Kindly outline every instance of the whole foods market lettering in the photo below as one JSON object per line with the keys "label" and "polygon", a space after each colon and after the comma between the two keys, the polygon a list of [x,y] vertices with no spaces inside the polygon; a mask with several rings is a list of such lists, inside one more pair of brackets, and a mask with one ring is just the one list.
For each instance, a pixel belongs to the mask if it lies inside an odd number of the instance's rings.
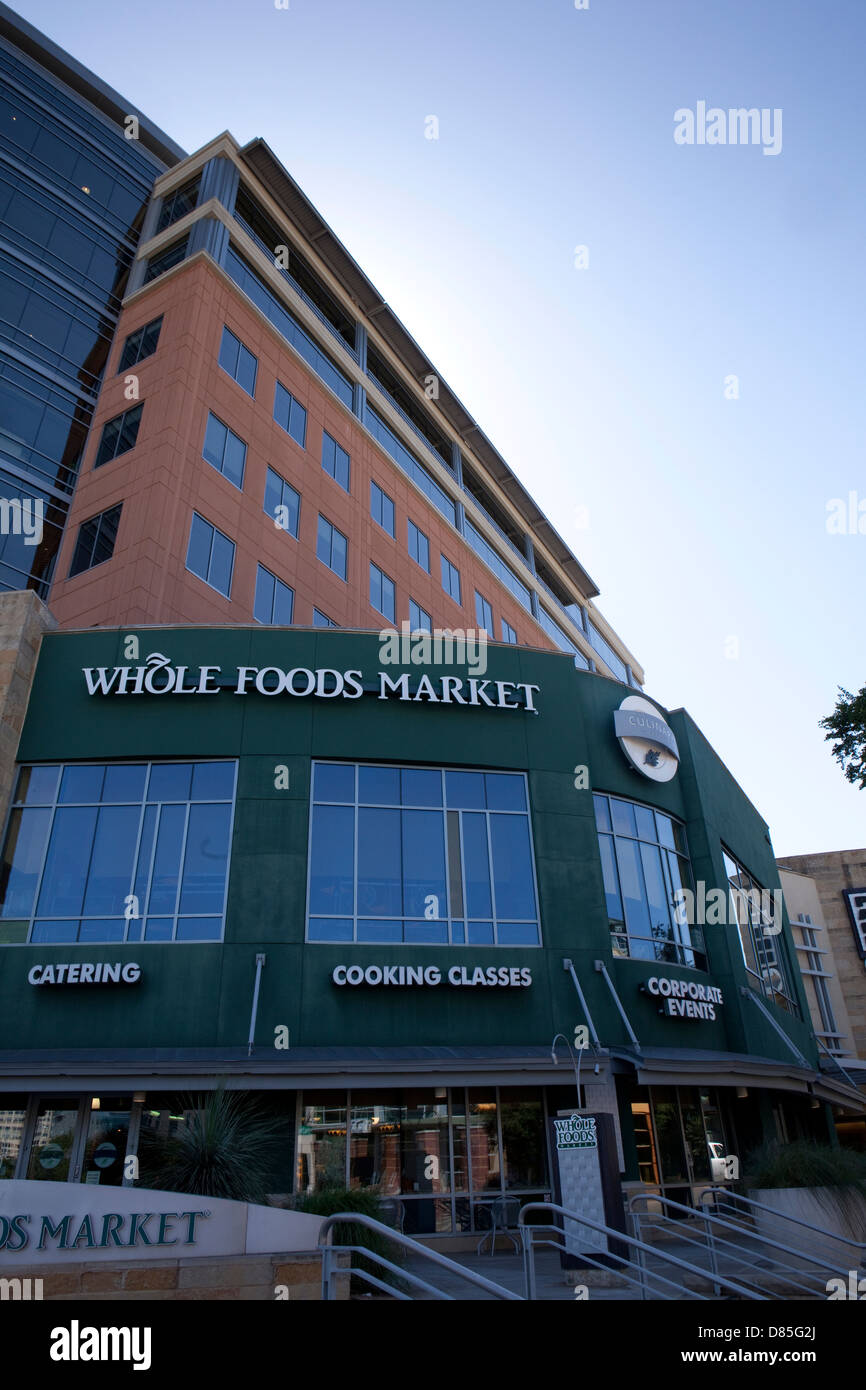
{"label": "whole foods market lettering", "polygon": [[331,978],[334,984],[340,986],[357,986],[436,987],[445,982],[454,987],[479,987],[518,988],[532,986],[531,970],[526,967],[502,966],[475,967],[457,964],[446,969],[435,965],[353,966],[339,965],[333,969]]}
{"label": "whole foods market lettering", "polygon": [[197,1240],[196,1222],[210,1218],[209,1209],[183,1211],[111,1212],[96,1214],[65,1214],[55,1219],[45,1214],[40,1216],[26,1213],[9,1216],[0,1215],[0,1250],[14,1253],[29,1247],[41,1250],[101,1249],[118,1247],[195,1245]]}
{"label": "whole foods market lettering", "polygon": [[520,710],[537,713],[532,697],[541,687],[528,683],[449,675],[440,676],[376,673],[374,685],[366,685],[361,670],[350,670],[241,666],[235,667],[230,678],[224,678],[220,665],[185,666],[173,664],[161,653],[151,653],[143,665],[90,668],[81,668],[89,696],[217,696],[226,690],[239,697],[248,695],[358,699],[368,690],[377,693],[378,699]]}
{"label": "whole foods market lettering", "polygon": [[663,1012],[673,1017],[716,1020],[715,1004],[720,1006],[724,1003],[721,988],[702,984],[692,981],[653,976],[646,982],[645,988],[650,994],[664,999]]}

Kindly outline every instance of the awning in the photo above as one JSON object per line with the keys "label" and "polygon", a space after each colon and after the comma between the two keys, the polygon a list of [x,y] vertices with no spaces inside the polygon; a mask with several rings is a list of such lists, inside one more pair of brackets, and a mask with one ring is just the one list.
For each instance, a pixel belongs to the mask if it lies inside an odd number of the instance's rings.
{"label": "awning", "polygon": [[770,1058],[724,1052],[690,1051],[668,1048],[644,1048],[639,1054],[632,1049],[612,1047],[610,1053],[615,1062],[633,1067],[640,1085],[711,1085],[723,1087],[749,1086],[808,1095],[858,1113],[866,1109],[866,1098],[861,1091],[834,1075]]}

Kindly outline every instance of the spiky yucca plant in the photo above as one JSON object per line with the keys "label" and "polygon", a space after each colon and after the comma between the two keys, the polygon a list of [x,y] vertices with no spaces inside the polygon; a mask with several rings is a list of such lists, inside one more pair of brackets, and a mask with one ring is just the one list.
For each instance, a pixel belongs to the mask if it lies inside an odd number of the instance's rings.
{"label": "spiky yucca plant", "polygon": [[147,1171],[139,1184],[146,1187],[253,1203],[263,1203],[272,1182],[275,1167],[286,1152],[287,1139],[285,1124],[241,1092],[227,1092],[223,1083],[204,1096],[190,1097],[182,1104],[188,1118],[178,1134],[167,1140],[144,1140],[142,1155]]}

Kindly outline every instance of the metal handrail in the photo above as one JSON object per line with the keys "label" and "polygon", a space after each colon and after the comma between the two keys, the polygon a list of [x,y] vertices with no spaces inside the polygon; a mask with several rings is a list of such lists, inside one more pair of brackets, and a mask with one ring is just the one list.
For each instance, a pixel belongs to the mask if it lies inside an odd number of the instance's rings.
{"label": "metal handrail", "polygon": [[[646,1269],[644,1261],[647,1254],[705,1280],[709,1278],[707,1270],[680,1258],[660,1251],[644,1242],[621,1231],[603,1224],[556,1204],[548,1202],[526,1203],[518,1215],[518,1228],[524,1238],[524,1269],[526,1297],[530,1301],[536,1297],[536,1286],[533,1253],[535,1243],[534,1231],[550,1231],[550,1224],[532,1225],[524,1219],[527,1212],[534,1210],[556,1213],[589,1229],[638,1251],[640,1258],[638,1264],[612,1251],[605,1252],[607,1259],[618,1261],[630,1270],[637,1270],[642,1292],[642,1297],[646,1298],[645,1281],[647,1277],[658,1279],[682,1291],[684,1286],[681,1280],[678,1284],[664,1276]],[[751,1301],[766,1301],[765,1295],[741,1285],[726,1277],[714,1276],[713,1283]],[[582,1252],[580,1257],[602,1267],[597,1259]],[[623,1270],[616,1270],[617,1274],[631,1282],[637,1282]],[[555,1245],[548,1239],[537,1243]],[[697,1298],[705,1297],[692,1290]]]}
{"label": "metal handrail", "polygon": [[358,1212],[334,1213],[324,1219],[319,1231],[318,1244],[322,1251],[322,1301],[333,1301],[336,1294],[336,1276],[342,1274],[354,1274],[390,1291],[398,1298],[407,1296],[351,1265],[341,1269],[334,1264],[333,1256],[337,1253],[360,1253],[365,1258],[384,1268],[389,1269],[402,1279],[437,1298],[454,1301],[452,1296],[365,1247],[334,1245],[330,1238],[332,1228],[339,1223],[359,1225],[371,1230],[397,1245],[463,1278],[497,1298],[513,1301],[523,1301],[522,1297],[410,1238],[379,1221]]}
{"label": "metal handrail", "polygon": [[[653,1201],[664,1207],[674,1209],[691,1217],[697,1216],[706,1223],[713,1223],[713,1232],[717,1228],[733,1232],[742,1237],[742,1227],[731,1223],[723,1218],[673,1200],[659,1194],[647,1193],[634,1193],[629,1200],[629,1212],[634,1218],[639,1220],[639,1214],[635,1209],[635,1203]],[[821,1268],[837,1277],[847,1272],[832,1264],[815,1256],[803,1247],[792,1247],[756,1232],[755,1239],[760,1241],[761,1245],[801,1259],[807,1258],[813,1266]],[[783,1261],[776,1261],[777,1269],[784,1270],[789,1268]],[[826,1236],[828,1233],[817,1228],[813,1229]],[[743,1258],[742,1262],[751,1266],[749,1261]],[[712,1244],[712,1237],[708,1237],[708,1243]],[[727,1244],[734,1245],[729,1240]],[[802,1274],[807,1271],[797,1271]]]}
{"label": "metal handrail", "polygon": [[828,1230],[778,1210],[757,1200],[732,1191],[728,1188],[720,1185],[712,1185],[701,1190],[697,1201],[702,1205],[707,1194],[714,1196],[723,1196],[728,1200],[742,1203],[748,1207],[765,1212],[773,1216],[834,1241],[852,1246],[861,1253],[861,1261],[866,1262],[866,1243]]}

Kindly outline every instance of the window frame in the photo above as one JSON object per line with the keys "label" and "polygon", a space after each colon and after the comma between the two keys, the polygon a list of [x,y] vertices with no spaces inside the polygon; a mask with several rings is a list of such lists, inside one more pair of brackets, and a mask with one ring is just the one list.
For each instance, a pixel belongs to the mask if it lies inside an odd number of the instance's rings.
{"label": "window frame", "polygon": [[[479,630],[486,631],[491,639],[495,640],[495,630],[493,608],[491,603],[475,588],[475,613],[476,625]],[[486,620],[485,608],[489,616],[489,624]]]}
{"label": "window frame", "polygon": [[[407,517],[407,548],[410,559],[426,574],[430,575],[430,539],[412,519]],[[426,564],[422,563],[418,555],[413,552],[413,531],[416,544],[416,550],[421,551],[422,549],[426,551]]]}
{"label": "window frame", "polygon": [[[101,467],[131,452],[137,447],[141,424],[143,417],[144,401],[140,401],[103,423],[93,465],[94,470]],[[114,451],[105,458],[101,458],[106,430],[114,424],[118,425]],[[135,430],[135,436],[131,444],[122,449],[117,448],[123,437],[124,430],[127,426],[127,418],[131,415],[136,415]]]}
{"label": "window frame", "polygon": [[[434,766],[407,762],[384,763],[380,760],[358,761],[336,758],[313,757],[310,761],[304,944],[323,947],[397,945],[430,949],[464,949],[470,951],[502,950],[517,951],[544,949],[545,945],[528,771],[522,769],[481,767],[444,764]],[[417,809],[441,811],[443,818],[447,910],[444,920],[447,926],[447,941],[415,943],[405,941],[391,943],[362,942],[358,940],[358,920],[406,920],[405,915],[399,918],[358,917],[356,889],[358,873],[357,820],[355,826],[353,854],[353,913],[329,915],[335,918],[351,918],[353,925],[353,940],[345,942],[318,941],[309,937],[310,918],[324,918],[330,914],[310,913],[314,808],[318,805],[337,805],[359,807],[358,794],[358,771],[359,767],[378,767],[439,772],[442,779],[442,805],[437,807],[421,807]],[[520,776],[524,786],[525,811],[484,810],[488,839],[488,859],[491,893],[491,918],[470,918],[468,914],[458,917],[451,914],[451,866],[449,862],[447,816],[449,809],[461,816],[466,813],[465,808],[448,807],[445,775],[450,772]],[[526,820],[535,910],[536,942],[517,945],[498,942],[499,923],[530,923],[531,919],[502,916],[495,909],[495,888],[489,818],[491,814],[518,816]],[[314,792],[315,770],[318,765],[346,766],[354,769],[354,801],[341,803],[316,801]],[[494,941],[483,945],[476,942],[452,940],[452,925],[463,921],[466,938],[470,921],[492,921]],[[462,820],[459,821],[460,867],[461,891],[465,894]]]}
{"label": "window frame", "polygon": [[[244,391],[251,399],[255,400],[255,395],[259,362],[257,357],[246,345],[227,325],[223,323],[223,327],[217,361],[218,367]],[[237,345],[236,372],[231,371],[222,360],[226,341],[226,334]],[[251,390],[245,386],[237,373],[240,368],[243,352],[252,360],[253,365]]]}
{"label": "window frame", "polygon": [[[349,540],[329,519],[319,512],[318,516],[316,546],[316,558],[322,563],[338,578],[344,583],[348,583]],[[333,542],[334,532],[345,542],[345,573],[341,574],[332,564],[333,554]],[[322,522],[329,528],[329,553],[331,558],[326,562],[319,553],[319,542]]]}
{"label": "window frame", "polygon": [[[411,631],[425,631],[432,634],[433,628],[431,615],[414,599],[410,595],[409,600],[409,622]],[[419,616],[427,620],[426,628],[423,623],[416,625],[413,621],[412,612],[413,606],[418,612]]]}
{"label": "window frame", "polygon": [[[248,448],[247,442],[238,435],[218,416],[209,409],[205,429],[202,450],[202,458],[229,483],[242,493],[245,479]],[[225,470],[225,464],[226,454],[230,437],[243,447],[243,456],[241,468],[240,482],[236,482]],[[222,448],[220,465],[218,465],[204,452],[207,445],[208,435],[212,421],[216,422],[225,432]]]}
{"label": "window frame", "polygon": [[[263,626],[292,626],[294,621],[294,611],[295,593],[294,589],[267,567],[257,562],[255,586],[254,591],[253,614],[254,621]],[[258,617],[256,613],[256,607],[258,599],[258,591],[260,574],[266,574],[274,583],[274,590],[271,605],[271,618],[266,621]],[[291,616],[288,623],[275,623],[273,614],[277,596],[277,584],[286,590],[291,597]]]}
{"label": "window frame", "polygon": [[[128,371],[133,367],[146,360],[155,353],[158,347],[164,315],[159,315],[156,319],[152,320],[126,336],[118,361],[116,376]],[[156,328],[156,336],[152,347],[146,352],[141,352],[146,336],[153,328]],[[132,341],[137,338],[139,340],[135,356],[126,362],[126,354]]]}
{"label": "window frame", "polygon": [[[118,535],[123,505],[122,501],[112,506],[80,523],[74,546],[67,579],[75,578],[92,570],[113,559]],[[80,569],[73,569],[79,546],[81,542],[81,534],[85,526],[90,524],[94,521],[101,523],[104,517],[115,511],[117,512],[117,528],[112,546],[111,554],[104,559],[87,565]],[[93,543],[94,550],[99,539],[100,530],[98,527]]]}
{"label": "window frame", "polygon": [[[194,576],[228,601],[231,601],[231,592],[234,576],[234,568],[236,557],[237,543],[228,536],[194,509],[192,509],[188,543],[185,561],[185,569]],[[221,535],[232,546],[232,556],[228,587],[228,592],[224,592],[209,579],[202,576],[196,571],[190,568],[188,563],[190,546],[192,539],[192,531],[195,518],[197,518],[211,529],[211,532]],[[212,535],[209,549],[208,570],[210,572],[213,550],[213,535]]]}
{"label": "window frame", "polygon": [[[306,439],[308,420],[308,411],[291,391],[277,378],[275,382],[273,409],[273,419],[277,426],[303,450],[306,450]],[[289,398],[287,424],[284,424],[277,414],[277,405],[281,391]],[[292,430],[293,414],[296,407],[302,418],[301,439]]]}
{"label": "window frame", "polygon": [[[291,537],[297,541],[299,537],[301,501],[301,494],[269,463],[266,467],[265,487],[263,498],[263,512],[271,521],[277,530]],[[296,529],[293,531],[277,524],[276,517],[269,512],[266,505],[268,482],[268,476],[271,472],[278,479],[283,489],[288,488],[297,499],[296,520]],[[286,506],[285,502],[281,501],[277,506]]]}
{"label": "window frame", "polygon": [[[323,429],[322,434],[322,452],[321,463],[322,469],[342,490],[351,496],[351,456],[328,431]],[[333,448],[333,454],[334,472],[326,464],[325,457],[327,450],[325,441],[329,441]],[[345,457],[345,474],[346,480],[344,484],[337,472],[337,465],[341,456]]]}
{"label": "window frame", "polygon": [[[459,567],[449,560],[445,554],[440,551],[440,577],[442,582],[441,586],[443,590],[458,606],[462,608],[462,579]],[[450,587],[446,586],[444,580],[447,566],[449,579],[456,574],[457,588],[458,592],[456,598]]]}
{"label": "window frame", "polygon": [[[396,621],[396,584],[392,577],[388,575],[374,562],[369,561],[369,602],[374,611],[380,614],[394,625]],[[383,602],[385,598],[385,582],[391,585],[391,613],[386,612],[384,608],[375,603],[373,597],[373,587],[374,573],[378,575],[380,592]]]}
{"label": "window frame", "polygon": [[[396,509],[394,501],[379,484],[376,480],[371,478],[370,483],[370,515],[374,523],[380,527],[392,540],[396,540]],[[388,528],[380,518],[376,516],[373,506],[374,496],[374,489],[384,501],[390,504],[391,512],[392,529]]]}
{"label": "window frame", "polygon": [[[5,850],[13,812],[27,808],[26,803],[15,801],[14,796],[20,771],[26,767],[57,766],[59,770],[53,802],[39,804],[38,809],[49,809],[51,814],[29,918],[9,916],[0,918],[0,925],[28,920],[26,941],[0,941],[0,952],[12,948],[33,948],[58,949],[67,946],[101,948],[117,946],[153,947],[175,946],[223,946],[226,940],[227,908],[231,875],[239,777],[239,758],[193,757],[121,759],[48,760],[16,762],[13,790],[4,820],[0,854]],[[216,763],[233,765],[232,797],[223,801],[194,800],[157,802],[157,806],[184,805],[187,809],[173,914],[142,912],[139,918],[127,919],[123,941],[32,942],[31,938],[44,878],[54,820],[58,807],[139,805],[142,809],[135,855],[137,864],[144,812],[148,803],[145,797],[139,802],[60,802],[57,797],[66,768],[142,766],[146,768],[145,786],[149,790],[151,768],[201,763]],[[230,805],[229,834],[221,913],[180,912],[180,889],[184,867],[190,807],[194,805],[224,805]],[[219,938],[178,941],[176,936],[178,921],[181,917],[212,917],[221,916],[222,928]],[[172,917],[173,933],[170,940],[144,940],[144,928],[148,917]],[[159,825],[154,830],[144,903],[149,899],[154,867],[154,852]],[[117,914],[85,918],[82,913],[67,919],[56,915],[46,920],[70,921],[95,920],[117,921]],[[129,921],[142,921],[142,940],[129,940]],[[133,870],[130,892],[134,892],[136,876]]]}

